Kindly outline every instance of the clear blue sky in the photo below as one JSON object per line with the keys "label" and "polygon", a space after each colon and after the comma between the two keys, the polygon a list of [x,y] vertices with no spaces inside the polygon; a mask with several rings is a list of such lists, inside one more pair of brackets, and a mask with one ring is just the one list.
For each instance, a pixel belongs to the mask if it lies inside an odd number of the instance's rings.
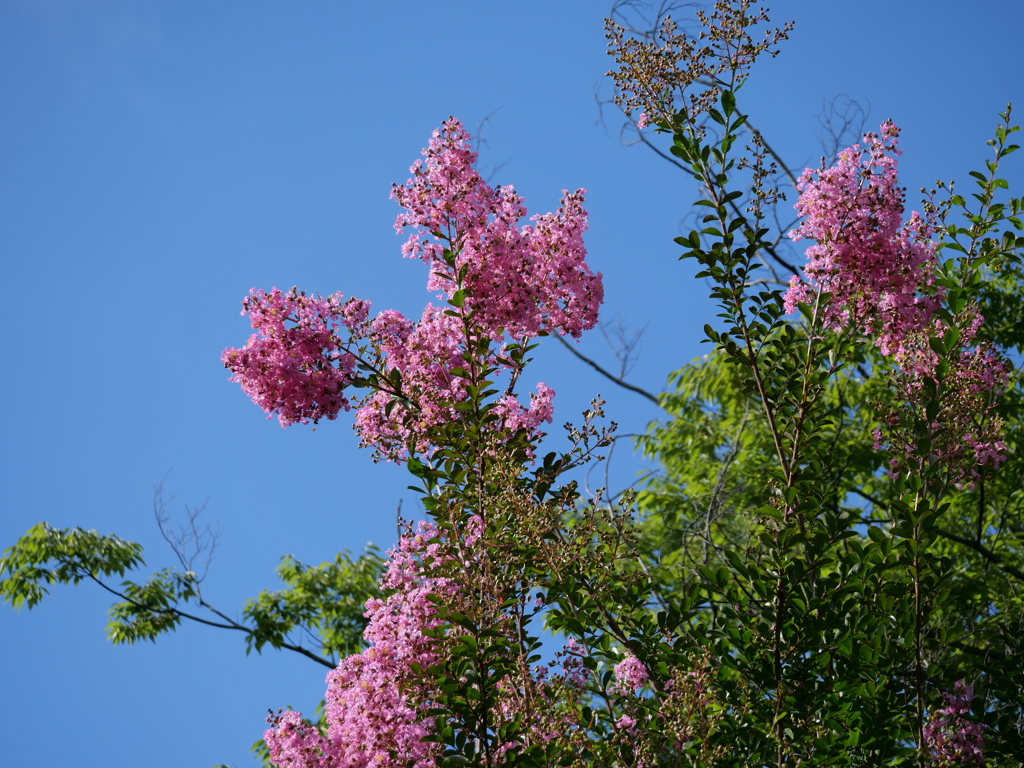
{"label": "clear blue sky", "polygon": [[[414,315],[428,299],[422,265],[401,259],[389,184],[403,181],[432,129],[451,114],[472,128],[490,114],[482,166],[501,166],[493,181],[517,186],[533,213],[552,209],[562,188],[589,189],[591,264],[606,277],[606,315],[648,330],[633,381],[656,392],[670,371],[700,353],[701,326],[715,314],[672,241],[695,193],[680,174],[642,148],[622,145],[615,111],[600,126],[595,94],[608,67],[601,26],[608,0],[489,2],[323,2],[2,0],[0,8],[0,257],[10,307],[1,390],[8,409],[2,439],[0,549],[38,521],[110,532],[144,544],[152,569],[173,563],[150,514],[153,482],[165,476],[178,505],[208,503],[208,516],[225,530],[205,589],[211,602],[234,613],[247,597],[276,584],[273,569],[285,553],[316,564],[341,549],[393,543],[396,504],[413,509],[405,473],[358,450],[347,421],[281,430],[227,381],[218,353],[248,338],[238,303],[253,285],[353,294]],[[153,645],[113,648],[104,638],[106,595],[85,584],[58,589],[33,612],[0,609],[0,715],[9,732],[0,761],[5,765],[172,768],[251,764],[247,746],[261,734],[266,709],[289,705],[311,712],[324,691],[324,669],[300,657],[273,652],[245,657],[241,635],[189,626]],[[998,110],[1016,99],[1024,116],[1019,34],[1024,18],[1022,3],[778,0],[773,18],[797,23],[779,58],[761,62],[740,104],[792,165],[817,164],[821,102],[841,92],[870,104],[869,128],[890,117],[903,128],[903,180],[910,190],[981,167]],[[634,395],[618,391],[549,342],[532,374],[556,389],[556,424],[572,418],[600,391],[623,432],[638,432],[658,411]],[[621,452],[612,482],[627,483],[644,465]],[[608,346],[593,332],[580,348],[613,366]],[[1007,177],[1021,192],[1023,154]]]}

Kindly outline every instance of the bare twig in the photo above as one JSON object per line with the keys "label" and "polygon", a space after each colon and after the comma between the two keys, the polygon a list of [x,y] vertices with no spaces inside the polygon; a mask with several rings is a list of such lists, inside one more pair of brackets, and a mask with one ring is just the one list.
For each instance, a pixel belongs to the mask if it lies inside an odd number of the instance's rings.
{"label": "bare twig", "polygon": [[205,510],[207,502],[195,508],[184,506],[186,521],[178,524],[176,531],[171,528],[171,516],[166,507],[174,497],[165,500],[163,496],[164,479],[154,484],[153,507],[154,515],[161,534],[174,553],[184,571],[192,573],[197,587],[205,578],[212,562],[217,542],[222,532],[219,524],[215,530],[212,525],[200,526],[198,520]]}
{"label": "bare twig", "polygon": [[624,379],[635,365],[639,358],[639,350],[643,336],[647,328],[647,324],[638,331],[630,331],[622,322],[619,314],[612,319],[600,322],[597,327],[620,363],[619,378]]}
{"label": "bare twig", "polygon": [[860,140],[871,108],[870,102],[866,100],[867,107],[845,94],[839,94],[827,101],[823,101],[819,121],[822,128],[819,139],[824,156],[830,160],[836,157],[840,149]]}
{"label": "bare twig", "polygon": [[613,3],[610,13],[610,17],[625,30],[642,38],[649,39],[655,34],[666,18],[684,9],[705,7],[707,3],[677,0],[660,0],[656,5],[646,0],[617,0]]}
{"label": "bare twig", "polygon": [[478,124],[474,135],[472,139],[472,149],[477,155],[477,170],[487,183],[491,184],[495,176],[508,164],[509,160],[503,161],[499,164],[492,166],[485,176],[484,168],[479,163],[479,158],[483,147],[489,147],[490,143],[484,138],[484,128],[491,120],[491,118],[500,110],[500,106],[484,117]]}
{"label": "bare twig", "polygon": [[657,397],[649,392],[635,385],[629,383],[609,372],[592,359],[582,354],[557,334],[553,336],[561,343],[574,355],[579,359],[592,367],[599,373],[604,376],[617,385],[641,395],[660,407],[661,403]]}

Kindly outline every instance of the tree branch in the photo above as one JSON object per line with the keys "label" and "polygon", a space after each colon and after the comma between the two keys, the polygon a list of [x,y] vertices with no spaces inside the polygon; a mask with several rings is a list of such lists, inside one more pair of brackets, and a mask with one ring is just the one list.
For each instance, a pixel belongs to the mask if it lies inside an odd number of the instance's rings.
{"label": "tree branch", "polygon": [[596,362],[578,351],[570,344],[563,339],[559,334],[552,335],[574,355],[579,359],[592,367],[599,373],[604,376],[617,385],[641,395],[649,400],[657,406],[661,407],[661,403],[657,397],[649,392],[637,386],[633,385],[614,375],[605,369]]}
{"label": "tree branch", "polygon": [[[148,606],[137,601],[112,588],[90,573],[89,578],[110,593],[142,610],[154,613],[172,614],[184,618],[209,626],[242,631],[251,635],[255,632],[250,628],[233,621],[206,604],[203,605],[230,623],[221,623],[210,621],[174,608],[159,608]],[[296,652],[333,670],[335,665],[304,648],[285,642],[281,642],[280,647]]]}
{"label": "tree branch", "polygon": [[1003,558],[979,542],[958,535],[938,527],[934,529],[939,535],[952,541],[959,543],[972,549],[980,554],[987,560],[997,565],[1006,572],[1019,580],[1024,581],[1024,571],[1006,563]]}

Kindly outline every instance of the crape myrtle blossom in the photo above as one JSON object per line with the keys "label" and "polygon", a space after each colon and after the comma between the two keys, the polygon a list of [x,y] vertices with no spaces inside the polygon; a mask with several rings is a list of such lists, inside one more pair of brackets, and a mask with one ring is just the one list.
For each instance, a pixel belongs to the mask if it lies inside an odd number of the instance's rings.
{"label": "crape myrtle blossom", "polygon": [[[381,455],[393,459],[405,459],[410,443],[419,452],[428,452],[428,430],[459,420],[456,403],[465,402],[471,381],[465,376],[454,372],[467,366],[463,357],[464,347],[460,336],[464,331],[461,317],[429,303],[419,323],[413,323],[394,310],[383,311],[372,323],[371,340],[384,356],[389,370],[400,372],[404,397],[414,400],[415,406],[411,408],[401,402],[393,403],[392,393],[381,390],[364,400],[356,415],[356,426],[362,445],[376,448]],[[540,382],[529,407],[523,407],[513,394],[505,394],[494,404],[494,412],[501,420],[503,430],[512,434],[521,429],[535,437],[542,422],[552,422],[554,390]],[[491,367],[498,367],[497,355],[491,350],[484,361]]]}
{"label": "crape myrtle blossom", "polygon": [[349,409],[351,404],[342,392],[353,380],[356,361],[336,333],[340,326],[354,328],[364,319],[369,305],[356,299],[342,304],[340,292],[326,298],[309,296],[293,288],[286,294],[274,287],[269,293],[254,288],[243,302],[243,315],[248,314],[254,333],[242,349],[225,349],[221,361],[234,373],[229,379],[241,384],[244,392],[271,417],[276,413],[282,426],[336,418],[339,411]]}
{"label": "crape myrtle blossom", "polygon": [[640,660],[630,654],[614,667],[614,675],[616,680],[623,689],[634,692],[646,685],[649,677],[646,667]]}
{"label": "crape myrtle blossom", "polygon": [[[638,692],[647,684],[649,677],[646,667],[639,659],[630,654],[615,666],[613,671],[615,680],[611,690],[632,696]],[[637,725],[637,708],[635,702],[629,702],[626,706],[626,710],[615,723],[615,728],[631,736],[635,733]]]}
{"label": "crape myrtle blossom", "polygon": [[271,727],[264,734],[264,740],[267,745],[271,762],[280,768],[333,768],[339,765],[330,739],[322,735],[316,726],[304,720],[300,712],[289,710],[268,717]]}
{"label": "crape myrtle blossom", "polygon": [[[487,557],[481,539],[485,532],[483,519],[475,515],[466,522],[460,547],[444,537],[433,523],[420,522],[416,528],[407,527],[396,547],[389,551],[381,586],[387,597],[367,601],[365,640],[370,648],[345,659],[327,677],[325,717],[327,724],[326,736],[292,710],[272,716],[264,737],[273,762],[281,768],[435,768],[442,751],[440,743],[426,740],[435,734],[438,697],[433,676],[425,671],[442,660],[437,647],[445,643],[430,634],[442,624],[437,603],[458,607],[466,586],[454,578],[437,574],[451,570],[455,550],[470,559]],[[585,648],[573,638],[556,657],[557,670],[524,664],[518,675],[505,676],[498,684],[499,698],[491,716],[491,728],[517,724],[518,736],[497,745],[490,759],[495,766],[504,763],[506,754],[529,743],[559,748],[587,743],[586,724],[579,718],[589,674],[584,664]],[[506,629],[511,642],[519,629],[513,620],[497,624]]]}
{"label": "crape myrtle blossom", "polygon": [[521,197],[510,186],[490,188],[473,166],[478,156],[472,150],[469,135],[456,119],[449,119],[436,131],[424,153],[426,159],[411,166],[412,178],[404,185],[395,185],[391,194],[406,211],[396,218],[396,231],[411,230],[402,251],[406,257],[422,259],[431,268],[427,289],[450,301],[460,289],[464,292],[466,308],[474,311],[473,324],[495,341],[505,334],[516,340],[552,331],[576,337],[594,326],[603,296],[602,278],[586,265],[582,236],[587,227],[587,215],[582,206],[585,191],[564,192],[558,211],[532,217],[528,226],[517,223],[527,212]]}
{"label": "crape myrtle blossom", "polygon": [[518,674],[507,676],[498,685],[499,694],[494,713],[494,725],[500,728],[501,724],[517,724],[518,734],[496,749],[497,764],[503,764],[506,753],[528,745],[540,745],[551,755],[566,754],[582,755],[592,747],[588,725],[582,714],[582,709],[591,701],[587,686],[590,681],[590,673],[585,665],[582,645],[572,637],[568,643],[556,654],[551,665],[542,664],[536,665],[522,664]]}
{"label": "crape myrtle blossom", "polygon": [[535,432],[542,422],[551,423],[553,418],[553,399],[556,392],[541,381],[536,387],[536,392],[530,394],[530,404],[529,408],[524,408],[516,398],[509,395],[502,396],[497,402],[494,410],[496,414],[500,416],[507,429],[514,432],[521,429],[531,433]]}
{"label": "crape myrtle blossom", "polygon": [[983,321],[975,306],[968,306],[952,319],[960,345],[948,354],[939,395],[940,409],[924,437],[914,425],[927,406],[926,379],[938,380],[939,357],[930,346],[931,339],[942,339],[948,327],[937,316],[944,294],[935,284],[937,263],[934,225],[915,212],[904,222],[904,190],[897,185],[898,127],[885,121],[878,134],[866,133],[864,141],[841,152],[833,168],[806,169],[797,186],[801,193],[795,207],[804,219],[790,234],[794,240],[811,239],[815,243],[807,248],[806,283],[794,275],[783,299],[785,312],[793,313],[799,303],[812,303],[819,292],[829,294],[821,309],[823,326],[837,330],[849,327],[873,340],[881,353],[892,358],[898,369],[890,374],[892,384],[903,400],[902,408],[885,413],[886,435],[875,429],[875,447],[881,449],[887,441],[895,456],[890,459],[890,474],[896,476],[907,461],[914,462],[923,436],[955,484],[969,484],[982,467],[998,467],[1007,448],[1001,439],[1001,421],[990,416],[994,397],[1006,388],[1009,368],[990,344],[971,345]]}
{"label": "crape myrtle blossom", "polygon": [[[882,418],[887,427],[885,435],[878,429],[873,431],[876,449],[888,448],[891,455],[888,470],[891,476],[897,476],[907,464],[917,465],[920,460],[918,446],[925,437],[933,461],[947,469],[950,481],[961,487],[970,488],[985,468],[997,469],[1006,457],[1007,446],[1003,439],[1003,421],[995,414],[996,398],[1008,388],[1010,369],[1008,362],[990,342],[974,343],[983,320],[975,305],[969,305],[952,319],[959,343],[947,354],[940,377],[940,358],[928,343],[930,338],[942,338],[945,327],[936,320],[928,329],[909,335],[896,359],[899,369],[889,375],[891,385],[902,397],[903,407],[890,409]],[[937,392],[939,408],[932,419],[921,425],[921,414],[926,413],[929,393],[926,381],[942,380]]]}
{"label": "crape myrtle blossom", "polygon": [[[995,398],[1007,388],[1009,381],[1009,366],[990,343],[983,343],[956,350],[949,359],[939,396],[939,408],[934,419],[924,426],[932,460],[948,469],[951,482],[969,489],[985,468],[997,469],[1006,457],[1007,445],[1003,439],[1003,422],[995,414]],[[925,410],[929,398],[924,383],[925,377],[935,376],[932,350],[926,350],[914,365],[891,375],[891,381],[904,400],[905,408],[891,410],[883,418],[888,428],[884,437],[881,430],[874,430],[875,448],[882,449],[887,440],[889,449],[895,456],[889,460],[889,474],[895,477],[908,462],[919,463],[918,448],[922,436],[915,430],[914,424]]]}
{"label": "crape myrtle blossom", "polygon": [[708,659],[698,660],[691,668],[679,667],[672,670],[668,677],[655,684],[645,664],[629,653],[614,669],[614,682],[607,688],[617,699],[620,714],[614,722],[614,733],[610,739],[617,749],[631,752],[633,767],[642,768],[665,763],[665,758],[671,756],[677,763],[681,755],[688,755],[690,759],[682,764],[715,764],[716,749],[693,743],[700,735],[710,733],[721,718],[721,709],[716,705],[710,680],[715,669]]}
{"label": "crape myrtle blossom", "polygon": [[347,657],[327,676],[326,715],[329,730],[324,738],[314,726],[304,724],[299,713],[287,712],[274,718],[264,737],[274,763],[281,768],[350,768],[398,766],[433,768],[440,753],[439,744],[422,740],[433,733],[433,719],[427,715],[430,691],[424,675],[414,672],[414,664],[425,670],[437,657],[425,632],[441,624],[429,595],[450,596],[456,585],[442,578],[431,578],[424,573],[439,558],[434,525],[421,522],[415,531],[408,530],[389,553],[381,588],[392,591],[387,598],[368,600],[366,615],[369,621],[363,637],[372,645],[364,652]]}
{"label": "crape myrtle blossom", "polygon": [[[355,427],[363,445],[373,447],[381,458],[402,462],[410,450],[429,453],[431,430],[456,421],[473,385],[504,371],[512,382],[490,407],[497,419],[492,428],[509,434],[523,430],[532,443],[541,437],[540,424],[551,423],[553,390],[541,382],[525,407],[513,391],[525,362],[510,359],[509,348],[550,332],[577,337],[595,325],[603,293],[602,278],[588,267],[582,237],[588,223],[581,190],[564,194],[557,212],[534,216],[520,226],[527,209],[512,187],[490,188],[472,166],[476,159],[467,132],[452,118],[435,133],[407,183],[393,187],[392,195],[405,210],[397,217],[396,230],[410,232],[402,253],[422,259],[430,268],[427,287],[446,303],[440,307],[428,304],[418,322],[389,309],[369,319],[369,303],[355,298],[342,302],[340,293],[323,299],[298,292],[253,291],[243,304],[255,331],[245,348],[225,350],[221,358],[250,397],[284,426],[336,418],[339,411],[357,407]],[[350,402],[344,391],[351,385],[370,386],[371,392]]]}
{"label": "crape myrtle blossom", "polygon": [[469,382],[465,378],[453,375],[453,370],[464,365],[458,340],[461,324],[459,318],[445,313],[442,309],[428,304],[419,322],[410,321],[395,310],[386,310],[372,321],[370,338],[385,360],[387,370],[400,372],[402,379],[402,395],[416,402],[413,408],[397,403],[388,408],[393,398],[391,392],[379,390],[366,399],[357,412],[355,426],[363,445],[377,448],[385,456],[401,455],[407,442],[418,441],[417,450],[424,451],[429,447],[421,440],[428,428],[458,419],[454,404],[464,400]]}
{"label": "crape myrtle blossom", "polygon": [[984,725],[970,720],[965,716],[970,714],[970,707],[973,697],[973,688],[962,681],[956,682],[953,693],[943,692],[942,696],[945,706],[933,712],[924,729],[925,744],[932,768],[958,768],[972,766],[981,767],[985,765],[984,754]]}
{"label": "crape myrtle blossom", "polygon": [[824,326],[834,329],[853,327],[874,340],[884,355],[896,355],[907,335],[925,328],[939,304],[938,293],[932,289],[936,261],[933,224],[914,211],[908,220],[903,220],[905,193],[897,180],[898,128],[891,122],[884,122],[879,133],[864,134],[864,145],[856,144],[841,152],[834,167],[804,170],[797,187],[801,194],[795,207],[804,220],[789,234],[794,240],[811,239],[815,243],[807,248],[808,264],[803,268],[807,283],[794,276],[783,300],[786,312],[794,312],[797,302],[809,302],[814,291],[828,292],[831,297],[824,309]]}

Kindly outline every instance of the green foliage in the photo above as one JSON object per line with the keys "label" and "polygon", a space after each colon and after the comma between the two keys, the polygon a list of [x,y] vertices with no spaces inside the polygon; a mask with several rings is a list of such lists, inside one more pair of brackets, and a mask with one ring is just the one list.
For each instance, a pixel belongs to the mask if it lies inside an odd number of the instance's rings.
{"label": "green foliage", "polygon": [[[305,565],[286,555],[276,572],[287,588],[263,592],[246,603],[242,612],[245,621],[236,621],[205,602],[201,592],[201,580],[192,570],[160,569],[144,582],[125,580],[115,587],[106,580],[144,566],[142,547],[136,543],[76,528],[59,530],[39,522],[5,552],[0,562],[0,596],[15,608],[36,606],[53,584],[77,584],[83,580],[93,581],[120,599],[110,608],[107,635],[116,644],[155,641],[159,636],[177,628],[183,620],[244,632],[247,650],[261,651],[265,645],[292,650],[333,668],[337,658],[363,649],[362,633],[366,623],[362,615],[366,600],[380,595],[378,583],[383,559],[372,546],[354,560],[347,551],[338,554],[333,561],[316,566]],[[317,643],[313,650],[303,646],[300,635]],[[187,611],[190,605],[204,610],[204,616]]]}
{"label": "green foliage", "polygon": [[105,536],[78,528],[57,530],[42,522],[34,526],[13,546],[5,551],[0,563],[0,574],[7,574],[0,582],[0,596],[18,610],[25,604],[31,610],[48,592],[47,586],[57,583],[76,584],[87,578],[95,580],[102,576],[123,576],[125,572],[144,564],[141,545],[122,540],[113,535]]}
{"label": "green foliage", "polygon": [[288,556],[284,557],[276,573],[288,589],[263,592],[246,603],[242,613],[254,628],[246,638],[247,651],[254,649],[259,652],[266,643],[275,648],[282,648],[287,638],[297,629],[315,631],[321,645],[321,654],[334,660],[361,651],[365,646],[362,636],[366,623],[364,616],[366,600],[381,596],[378,584],[382,562],[377,549],[371,546],[355,561],[345,552],[339,553],[333,561],[316,566],[305,565]]}
{"label": "green foliage", "polygon": [[[1018,376],[1000,397],[998,414],[1004,420],[1008,459],[998,472],[984,474],[969,488],[942,482],[937,466],[892,482],[879,473],[888,457],[870,446],[879,412],[904,407],[886,375],[886,361],[869,345],[813,324],[816,307],[803,307],[802,325],[780,321],[779,291],[750,292],[764,233],[729,206],[732,97],[723,97],[721,111],[710,115],[725,137],[705,144],[682,113],[658,125],[674,137],[673,151],[703,185],[704,228],[677,239],[687,257],[699,260],[727,327],[704,328],[716,351],[674,373],[661,400],[667,416],[637,441],[640,449],[662,467],[638,494],[640,547],[645,570],[660,574],[653,588],[663,606],[677,606],[686,594],[700,594],[685,630],[717,658],[732,709],[721,725],[750,764],[852,765],[915,764],[924,759],[921,733],[926,714],[958,678],[973,681],[982,700],[975,714],[988,725],[986,751],[996,762],[1022,759],[1024,619],[1021,561],[1024,401]],[[987,321],[978,338],[1021,352],[1021,200],[1000,200],[999,162],[1017,148],[1004,141],[1014,129],[1005,113],[994,141],[995,157],[975,178],[980,191],[971,210],[957,194],[939,207],[947,255],[939,278],[949,311],[939,317],[950,328],[931,348],[943,358],[959,348],[955,314],[977,301]],[[945,368],[941,362],[923,413],[939,413]],[[968,226],[947,222],[959,207]],[[756,202],[758,160],[751,162]]]}

